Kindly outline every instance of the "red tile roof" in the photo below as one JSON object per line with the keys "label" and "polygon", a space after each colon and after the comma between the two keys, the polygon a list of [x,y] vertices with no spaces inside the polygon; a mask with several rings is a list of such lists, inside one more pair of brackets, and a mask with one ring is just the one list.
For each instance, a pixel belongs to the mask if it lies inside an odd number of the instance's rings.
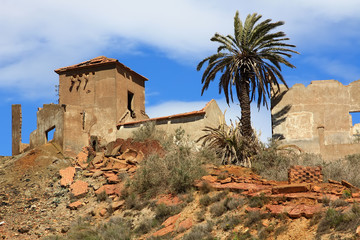
{"label": "red tile roof", "polygon": [[116,63],[123,67],[129,71],[139,76],[145,80],[145,81],[149,80],[147,78],[139,74],[128,67],[121,63],[116,59],[112,58],[108,58],[104,56],[100,56],[90,60],[82,62],[78,64],[73,65],[66,67],[61,68],[54,70],[55,72],[59,74],[67,71],[70,70],[83,68],[91,66],[95,66],[107,64],[112,63]]}
{"label": "red tile roof", "polygon": [[160,117],[141,120],[131,122],[121,123],[117,124],[117,127],[129,125],[133,125],[150,121],[168,120],[176,118],[199,115],[204,115],[206,112],[207,107],[209,106],[211,102],[216,101],[213,99],[207,103],[205,107],[200,110],[196,111],[194,111],[178,114],[167,116]]}

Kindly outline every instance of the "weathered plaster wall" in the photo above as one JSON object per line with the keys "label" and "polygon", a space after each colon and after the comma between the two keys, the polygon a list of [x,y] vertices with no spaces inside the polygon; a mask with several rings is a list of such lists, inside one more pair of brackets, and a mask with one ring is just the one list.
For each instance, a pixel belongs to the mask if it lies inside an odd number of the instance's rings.
{"label": "weathered plaster wall", "polygon": [[13,104],[12,107],[12,154],[13,156],[19,154],[21,151],[21,140],[22,122],[22,118],[21,105],[19,104]]}
{"label": "weathered plaster wall", "polygon": [[360,80],[351,83],[347,87],[335,80],[325,80],[321,81],[313,81],[310,85],[306,87],[302,84],[296,84],[288,90],[281,84],[281,91],[272,96],[272,115],[273,137],[280,138],[284,144],[295,144],[305,151],[322,155],[325,160],[335,159],[346,155],[360,152],[359,144],[354,143],[354,136],[356,128],[352,126],[352,121],[350,113],[360,111]]}
{"label": "weathered plaster wall", "polygon": [[43,107],[38,110],[37,115],[37,129],[33,131],[30,135],[30,149],[35,147],[40,146],[48,142],[47,136],[47,132],[55,127],[55,131],[53,137],[53,141],[56,141],[62,148],[63,146],[64,114],[65,109],[63,108],[65,107],[58,104],[44,104]]}
{"label": "weathered plaster wall", "polygon": [[[203,110],[197,111],[191,113],[179,114],[171,116],[152,119],[148,120],[155,122],[155,126],[157,130],[160,130],[170,134],[174,133],[176,129],[180,128],[184,129],[186,134],[189,135],[190,139],[194,141],[200,138],[204,133],[202,130],[207,126],[212,127],[216,127],[225,122],[223,113],[218,106],[215,100],[211,100]],[[132,137],[133,131],[136,130],[148,121],[141,121],[139,122],[129,123],[122,125],[118,125],[117,138],[128,138]]]}

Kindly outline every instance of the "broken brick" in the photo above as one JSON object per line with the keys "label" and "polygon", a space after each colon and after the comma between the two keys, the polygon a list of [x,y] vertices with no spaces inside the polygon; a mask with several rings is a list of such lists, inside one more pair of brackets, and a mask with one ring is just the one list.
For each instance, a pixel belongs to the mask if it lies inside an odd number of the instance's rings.
{"label": "broken brick", "polygon": [[84,196],[85,196],[88,191],[88,183],[80,180],[78,180],[70,186],[71,192],[76,198],[80,198]]}
{"label": "broken brick", "polygon": [[62,186],[66,186],[70,185],[73,181],[73,180],[75,173],[75,168],[73,167],[67,167],[69,168],[62,169],[59,171],[60,177],[61,175],[60,185]]}
{"label": "broken brick", "polygon": [[80,201],[75,201],[77,202],[70,203],[68,206],[69,209],[71,210],[75,210],[83,206],[83,203]]}

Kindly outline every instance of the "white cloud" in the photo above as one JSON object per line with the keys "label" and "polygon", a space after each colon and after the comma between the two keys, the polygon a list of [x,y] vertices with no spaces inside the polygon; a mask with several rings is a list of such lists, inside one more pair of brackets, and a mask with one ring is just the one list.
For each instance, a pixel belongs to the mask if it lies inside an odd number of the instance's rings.
{"label": "white cloud", "polygon": [[353,31],[354,26],[360,25],[360,16],[357,11],[360,7],[360,2],[355,0],[340,1],[328,0],[312,1],[308,0],[284,1],[286,0],[270,1],[264,0],[248,1],[228,0],[226,4],[213,0],[181,0],[173,1],[159,0],[147,1],[143,0],[133,1],[110,0],[98,1],[71,0],[57,1],[33,0],[34,1],[20,0],[16,1],[2,0],[0,11],[0,87],[14,87],[22,94],[27,93],[28,97],[33,97],[37,95],[44,97],[51,96],[46,90],[53,86],[56,76],[51,70],[77,63],[102,54],[106,50],[112,49],[125,54],[142,54],[138,47],[142,44],[147,44],[158,49],[168,57],[185,62],[196,62],[214,50],[214,45],[208,40],[216,31],[225,34],[232,34],[233,17],[236,10],[240,11],[242,19],[247,13],[256,12],[262,13],[265,18],[272,18],[276,20],[285,20],[286,24],[282,29],[291,37],[293,42],[301,49],[314,49],[325,46],[332,46],[338,44],[339,39],[345,36],[354,39],[359,39],[359,31]]}
{"label": "white cloud", "polygon": [[[152,118],[171,115],[176,114],[188,112],[202,109],[207,103],[207,101],[181,102],[183,101],[169,101],[156,105],[146,106],[146,111],[148,115]],[[272,133],[271,128],[271,115],[270,111],[265,108],[261,108],[259,112],[255,104],[252,104],[251,107],[252,120],[252,124],[256,131],[261,134],[260,137],[263,142],[267,142],[268,138],[271,138]],[[236,118],[241,116],[240,108],[238,104],[232,103],[229,107],[224,99],[218,99],[217,102],[222,112],[226,110],[225,115],[226,120],[227,124],[230,124],[230,119],[234,122],[239,120]]]}

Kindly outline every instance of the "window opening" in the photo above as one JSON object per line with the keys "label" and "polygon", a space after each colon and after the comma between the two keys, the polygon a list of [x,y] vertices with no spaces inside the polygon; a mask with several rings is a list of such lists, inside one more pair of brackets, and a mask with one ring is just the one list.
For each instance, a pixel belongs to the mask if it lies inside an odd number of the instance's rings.
{"label": "window opening", "polygon": [[128,91],[128,105],[127,107],[130,112],[132,118],[133,117],[134,119],[135,115],[133,108],[133,104],[134,94],[132,92]]}
{"label": "window opening", "polygon": [[46,141],[48,142],[52,140],[53,140],[54,135],[55,131],[55,126],[53,126],[53,127],[46,131]]}
{"label": "window opening", "polygon": [[350,112],[349,114],[351,115],[352,121],[352,132],[354,139],[355,137],[354,141],[357,143],[360,143],[360,112]]}

